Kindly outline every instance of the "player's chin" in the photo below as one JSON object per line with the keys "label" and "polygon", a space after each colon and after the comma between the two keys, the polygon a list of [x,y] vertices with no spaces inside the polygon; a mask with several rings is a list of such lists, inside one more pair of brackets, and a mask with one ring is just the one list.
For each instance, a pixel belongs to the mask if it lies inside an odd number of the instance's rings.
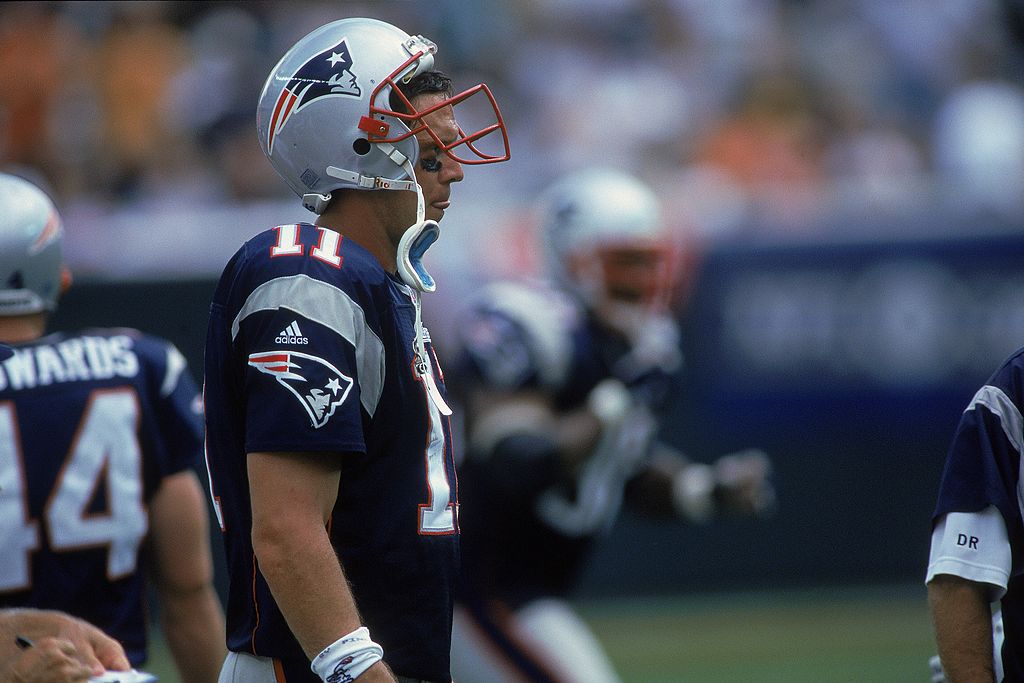
{"label": "player's chin", "polygon": [[432,205],[425,210],[425,218],[439,223],[445,214],[444,209],[440,209]]}

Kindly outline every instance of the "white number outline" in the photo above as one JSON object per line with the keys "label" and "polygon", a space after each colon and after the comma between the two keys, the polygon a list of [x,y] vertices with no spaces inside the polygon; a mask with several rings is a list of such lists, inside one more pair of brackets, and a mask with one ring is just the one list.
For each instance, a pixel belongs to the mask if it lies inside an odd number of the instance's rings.
{"label": "white number outline", "polygon": [[[444,430],[444,420],[449,419],[442,415],[432,399],[425,378],[413,366],[413,375],[423,386],[424,396],[428,410],[428,421],[429,425],[424,455],[428,496],[428,503],[418,505],[419,515],[419,535],[450,535],[456,533],[456,503],[451,500],[452,487],[448,477],[446,462],[446,438]],[[429,351],[431,357],[426,364],[425,372],[432,372],[434,366],[440,371],[432,346]]]}
{"label": "white number outline", "polygon": [[[340,254],[341,235],[332,229],[321,226],[315,226],[320,234],[318,244],[310,250],[310,256],[335,268],[341,268],[342,258]],[[304,247],[299,240],[301,229],[301,224],[282,225],[274,228],[277,233],[277,243],[271,248],[270,257],[274,258],[284,256],[304,256]]]}
{"label": "white number outline", "polygon": [[[139,403],[134,388],[97,389],[90,394],[75,434],[42,512],[50,548],[56,553],[107,547],[107,579],[115,580],[136,572],[139,548],[148,531],[148,515],[143,501],[142,452],[138,437]],[[0,592],[23,590],[31,585],[31,555],[38,547],[38,520],[29,518],[23,456],[14,402],[0,402],[0,437],[13,436],[0,445],[0,480],[7,482],[17,479],[17,486],[0,490],[1,510],[18,505],[23,536],[27,527],[35,530],[35,542],[31,547],[22,540],[23,562],[11,550],[10,540],[4,542],[4,552],[0,557]],[[102,513],[90,513],[88,509],[102,478],[107,489],[108,509]],[[6,564],[27,569],[21,574],[8,574]],[[11,516],[3,516],[3,525],[10,525]]]}
{"label": "white number outline", "polygon": [[[31,587],[32,567],[32,554],[40,545],[38,522],[30,518],[26,493],[27,488],[20,435],[14,401],[0,402],[0,523],[3,551],[0,555],[0,592],[23,590]],[[19,520],[18,524],[10,523],[15,519]]]}

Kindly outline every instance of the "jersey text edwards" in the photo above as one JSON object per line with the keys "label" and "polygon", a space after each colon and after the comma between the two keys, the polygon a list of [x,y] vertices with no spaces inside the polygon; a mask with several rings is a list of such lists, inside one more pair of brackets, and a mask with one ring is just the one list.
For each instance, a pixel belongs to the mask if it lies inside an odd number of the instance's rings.
{"label": "jersey text edwards", "polygon": [[14,356],[0,363],[0,390],[11,389],[15,390],[32,388],[67,382],[118,377],[133,378],[140,368],[137,356],[132,349],[134,340],[125,334],[109,337],[87,336],[77,337],[52,344],[44,344],[23,349],[15,349]]}

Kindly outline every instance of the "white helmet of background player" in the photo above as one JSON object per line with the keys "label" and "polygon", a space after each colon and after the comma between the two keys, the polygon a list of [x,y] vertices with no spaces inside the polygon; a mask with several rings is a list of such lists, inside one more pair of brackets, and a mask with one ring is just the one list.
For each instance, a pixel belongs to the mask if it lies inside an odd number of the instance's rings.
{"label": "white helmet of background player", "polygon": [[13,316],[54,310],[62,288],[62,281],[66,276],[62,266],[62,242],[63,232],[61,219],[53,203],[45,193],[29,181],[10,174],[0,174],[0,316]]}
{"label": "white helmet of background player", "polygon": [[630,352],[618,362],[619,377],[639,376],[654,368],[672,372],[681,364],[679,331],[670,307],[677,284],[679,249],[663,219],[660,203],[651,189],[637,178],[614,169],[592,168],[563,178],[549,189],[542,200],[542,239],[547,257],[549,274],[557,285],[571,293],[600,321],[619,332],[630,344]]}
{"label": "white helmet of background player", "polygon": [[[409,176],[418,156],[417,132],[425,131],[450,157],[463,164],[491,163],[508,159],[508,138],[500,112],[488,86],[480,84],[459,93],[434,108],[417,111],[398,89],[398,84],[432,68],[437,45],[421,36],[411,36],[390,24],[370,18],[350,18],[329,23],[304,36],[284,55],[268,77],[258,102],[257,123],[260,144],[273,166],[310,211],[320,214],[326,207],[332,191],[340,188],[416,190],[415,178]],[[458,104],[477,93],[487,100],[493,113],[493,122],[470,133],[460,131],[459,139],[445,143],[420,118],[441,107]],[[392,92],[401,103],[397,111],[392,106]]]}
{"label": "white helmet of background player", "polygon": [[636,311],[623,314],[632,317],[647,313],[663,312],[669,304],[676,283],[678,250],[663,220],[660,203],[651,189],[635,177],[613,169],[590,169],[566,177],[555,183],[543,198],[541,226],[549,273],[558,284],[572,293],[595,312]]}

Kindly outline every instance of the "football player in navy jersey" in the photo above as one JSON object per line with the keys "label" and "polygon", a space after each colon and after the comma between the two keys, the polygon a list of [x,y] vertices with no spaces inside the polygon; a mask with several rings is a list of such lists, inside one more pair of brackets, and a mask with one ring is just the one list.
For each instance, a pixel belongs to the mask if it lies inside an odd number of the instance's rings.
{"label": "football player in navy jersey", "polygon": [[129,329],[94,329],[76,333],[45,333],[47,317],[69,279],[62,265],[62,222],[51,201],[40,189],[22,178],[0,173],[0,340],[12,348],[13,355],[0,363],[0,522],[3,552],[0,556],[0,606],[62,610],[89,621],[122,643],[133,666],[144,663],[147,653],[147,585],[155,585],[159,593],[161,626],[184,681],[214,682],[223,654],[223,613],[214,589],[207,506],[195,469],[200,463],[202,440],[201,402],[181,353],[170,342]]}
{"label": "football player in navy jersey", "polygon": [[[508,158],[507,134],[490,91],[482,84],[455,95],[449,77],[433,69],[434,43],[380,21],[355,17],[326,24],[298,41],[271,71],[259,100],[257,120],[260,143],[272,165],[316,217],[315,222],[276,226],[248,240],[227,264],[214,295],[207,341],[205,385],[208,467],[229,561],[228,652],[221,682],[451,680],[449,665],[453,591],[459,569],[459,515],[446,390],[429,335],[421,320],[420,294],[435,289],[421,257],[439,233],[438,222],[448,207],[453,184],[463,179],[463,164],[498,162]],[[493,124],[465,133],[456,122],[454,106],[477,94],[494,114]]]}
{"label": "football player in navy jersey", "polygon": [[493,282],[476,297],[459,323],[462,356],[458,386],[466,390],[467,450],[460,470],[465,576],[453,633],[453,672],[460,683],[514,681],[615,681],[618,675],[597,641],[566,601],[596,540],[611,526],[623,501],[646,513],[703,523],[719,512],[762,514],[770,510],[774,499],[767,456],[756,449],[722,457],[712,464],[693,462],[657,440],[658,411],[681,364],[678,332],[669,304],[677,274],[678,251],[661,219],[659,202],[646,184],[617,170],[591,169],[560,179],[541,202],[542,246],[548,259],[549,282]]}
{"label": "football player in navy jersey", "polygon": [[1021,459],[1024,452],[1024,348],[1011,355],[977,392],[962,415],[947,456],[932,522],[931,550],[926,578],[929,600],[941,665],[932,680],[942,680],[942,669],[947,681],[1024,681],[1024,594],[1019,583],[1024,565],[1024,523],[1022,505]]}

